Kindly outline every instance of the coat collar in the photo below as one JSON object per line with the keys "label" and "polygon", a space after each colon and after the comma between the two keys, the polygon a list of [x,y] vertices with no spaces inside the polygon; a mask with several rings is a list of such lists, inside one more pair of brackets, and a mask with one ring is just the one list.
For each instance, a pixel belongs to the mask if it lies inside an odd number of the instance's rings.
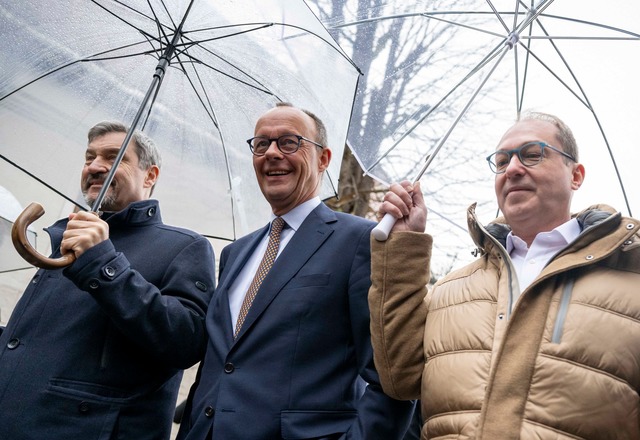
{"label": "coat collar", "polygon": [[[118,212],[112,213],[103,213],[101,218],[107,222],[112,230],[125,226],[141,225],[146,224],[148,225],[162,223],[158,200],[149,199],[131,203],[128,207]],[[57,244],[51,248],[55,249],[62,239],[62,235],[66,228],[68,222],[67,218],[59,220],[49,227],[44,229],[50,236],[52,242]]]}
{"label": "coat collar", "polygon": [[[467,218],[470,236],[478,247],[476,254],[483,254],[488,252],[489,242],[483,231],[485,231],[497,240],[502,246],[506,248],[506,238],[512,228],[506,223],[504,217],[498,217],[483,228],[480,225],[475,210],[477,204],[473,203],[467,210]],[[590,230],[610,219],[611,220],[606,222],[606,227],[599,228],[597,235],[591,240],[600,238],[615,229],[619,223],[622,217],[620,213],[616,213],[614,209],[607,205],[601,204],[597,205],[593,205],[578,213],[571,216],[577,219],[582,232],[579,238],[588,230]]]}

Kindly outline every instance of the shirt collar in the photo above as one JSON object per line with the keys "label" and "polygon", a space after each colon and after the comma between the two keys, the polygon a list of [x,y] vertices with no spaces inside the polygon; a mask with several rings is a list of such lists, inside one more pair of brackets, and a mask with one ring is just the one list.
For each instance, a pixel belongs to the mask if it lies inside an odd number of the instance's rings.
{"label": "shirt collar", "polygon": [[[301,225],[306,218],[321,202],[321,201],[318,195],[300,204],[288,212],[281,216],[285,221],[288,227],[296,231]],[[271,221],[277,217],[273,213],[271,216]]]}
{"label": "shirt collar", "polygon": [[[549,232],[542,232],[536,235],[534,242],[537,240],[541,240],[549,245],[560,244],[567,245],[577,238],[582,231],[578,222],[575,218],[573,218]],[[506,250],[510,255],[514,249],[518,251],[527,250],[527,244],[523,240],[509,232],[506,239]]]}

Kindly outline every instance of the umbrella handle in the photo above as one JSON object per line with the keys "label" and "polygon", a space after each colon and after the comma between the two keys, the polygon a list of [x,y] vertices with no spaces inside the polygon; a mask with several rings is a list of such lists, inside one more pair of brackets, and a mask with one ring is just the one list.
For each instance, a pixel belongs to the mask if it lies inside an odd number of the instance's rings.
{"label": "umbrella handle", "polygon": [[32,247],[27,238],[27,229],[29,225],[42,216],[45,212],[44,208],[39,204],[34,202],[28,205],[20,215],[16,219],[12,228],[12,240],[15,248],[22,258],[29,263],[37,267],[45,269],[56,269],[63,268],[71,264],[75,261],[75,255],[72,253],[68,253],[58,258],[48,258],[39,253]]}
{"label": "umbrella handle", "polygon": [[371,232],[372,236],[378,241],[385,241],[387,240],[391,230],[395,224],[397,220],[392,214],[386,213],[383,218],[378,224]]}

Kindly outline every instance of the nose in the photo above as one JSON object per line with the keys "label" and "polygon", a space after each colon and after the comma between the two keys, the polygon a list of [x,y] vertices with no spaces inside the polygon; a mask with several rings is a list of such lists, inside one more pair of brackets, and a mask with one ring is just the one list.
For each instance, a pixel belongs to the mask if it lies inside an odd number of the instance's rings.
{"label": "nose", "polygon": [[277,145],[277,139],[272,139],[270,142],[269,147],[265,153],[265,157],[281,157],[282,153],[279,149]]}
{"label": "nose", "polygon": [[517,154],[513,154],[513,155],[510,159],[505,171],[505,174],[510,175],[521,175],[524,171],[525,167],[520,160]]}
{"label": "nose", "polygon": [[106,160],[100,156],[98,156],[92,160],[87,164],[87,168],[88,172],[92,174],[107,173],[110,169],[112,164],[110,161]]}

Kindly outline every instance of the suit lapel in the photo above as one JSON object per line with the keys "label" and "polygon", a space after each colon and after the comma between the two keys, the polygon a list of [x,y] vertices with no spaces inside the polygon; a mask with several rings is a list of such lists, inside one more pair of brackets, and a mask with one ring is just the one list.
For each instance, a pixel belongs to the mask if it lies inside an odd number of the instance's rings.
{"label": "suit lapel", "polygon": [[256,321],[282,289],[297,273],[332,234],[335,226],[329,224],[338,220],[335,214],[323,204],[321,204],[310,213],[275,262],[270,271],[265,278],[248,313],[242,328],[235,341],[239,341],[245,333]]}
{"label": "suit lapel", "polygon": [[232,324],[230,313],[229,298],[229,290],[233,283],[248,260],[268,230],[269,223],[265,227],[252,233],[247,239],[248,241],[246,245],[238,244],[231,251],[220,279],[218,288],[216,293],[218,297],[219,304],[216,308],[220,314],[215,318],[221,320],[225,340],[230,347],[233,342],[233,336],[234,330]]}

